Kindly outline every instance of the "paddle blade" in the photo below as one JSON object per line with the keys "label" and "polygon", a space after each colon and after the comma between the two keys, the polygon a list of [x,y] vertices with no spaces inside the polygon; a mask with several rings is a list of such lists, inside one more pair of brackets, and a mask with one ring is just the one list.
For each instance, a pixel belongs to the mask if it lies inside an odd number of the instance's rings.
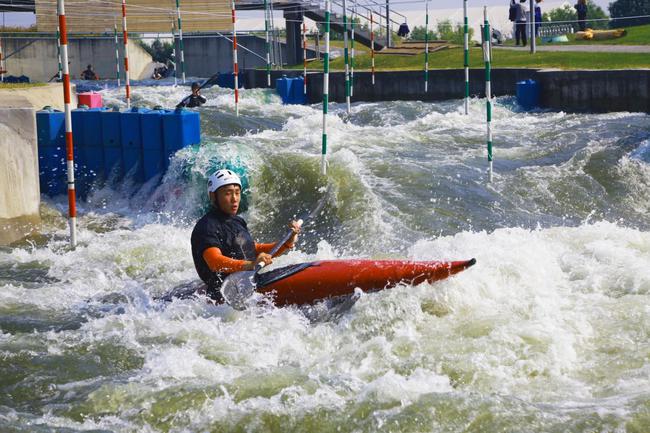
{"label": "paddle blade", "polygon": [[221,293],[226,303],[235,309],[240,310],[244,310],[246,307],[246,300],[250,298],[255,291],[256,286],[255,279],[256,273],[253,271],[244,271],[231,274],[225,279],[221,287]]}

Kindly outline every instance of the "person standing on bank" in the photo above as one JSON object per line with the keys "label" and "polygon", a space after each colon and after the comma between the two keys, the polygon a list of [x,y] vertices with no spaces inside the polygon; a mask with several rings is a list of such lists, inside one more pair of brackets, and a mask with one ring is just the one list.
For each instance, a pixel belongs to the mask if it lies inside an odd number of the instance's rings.
{"label": "person standing on bank", "polygon": [[[198,275],[208,287],[207,295],[217,302],[224,301],[219,290],[225,278],[231,273],[254,269],[257,264],[272,264],[273,258],[269,253],[276,243],[255,243],[248,229],[245,220],[237,215],[241,198],[241,179],[230,170],[221,169],[208,178],[208,193],[211,204],[210,210],[196,223],[191,236],[192,256]],[[280,255],[294,247],[301,227],[295,220],[288,224],[294,234],[279,250],[276,255]]]}
{"label": "person standing on bank", "polygon": [[538,37],[539,35],[539,30],[541,25],[542,19],[542,13],[540,4],[543,0],[535,0],[536,5],[535,6],[534,10],[535,18],[535,36]]}
{"label": "person standing on bank", "polygon": [[197,81],[191,84],[192,94],[182,100],[175,108],[185,107],[190,108],[199,107],[207,102],[207,100],[204,96],[200,95],[200,85]]}
{"label": "person standing on bank", "polygon": [[519,46],[521,41],[524,48],[527,44],[527,32],[526,28],[527,18],[527,10],[525,4],[526,0],[520,0],[520,2],[516,7],[516,29],[515,33],[516,45]]}
{"label": "person standing on bank", "polygon": [[586,29],[587,5],[587,0],[578,0],[576,5],[574,7],[577,11],[579,30],[584,32]]}

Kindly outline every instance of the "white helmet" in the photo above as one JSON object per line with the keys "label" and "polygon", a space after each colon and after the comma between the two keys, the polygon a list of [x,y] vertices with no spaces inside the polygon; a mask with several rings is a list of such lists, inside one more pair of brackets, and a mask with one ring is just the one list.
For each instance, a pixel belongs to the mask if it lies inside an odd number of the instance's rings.
{"label": "white helmet", "polygon": [[241,189],[242,185],[239,176],[230,170],[226,169],[221,169],[216,172],[208,178],[208,191],[209,193],[217,191],[220,187],[233,184],[238,185]]}

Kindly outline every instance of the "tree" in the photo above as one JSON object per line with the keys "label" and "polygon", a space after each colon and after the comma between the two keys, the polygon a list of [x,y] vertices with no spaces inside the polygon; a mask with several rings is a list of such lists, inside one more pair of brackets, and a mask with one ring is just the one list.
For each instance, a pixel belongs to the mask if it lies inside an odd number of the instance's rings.
{"label": "tree", "polygon": [[[420,41],[425,39],[425,26],[415,26],[411,32],[411,39]],[[429,29],[428,34],[428,38],[429,40],[433,40],[438,39],[438,37],[435,31],[431,29]]]}
{"label": "tree", "polygon": [[[464,26],[458,23],[454,25],[450,20],[444,20],[437,23],[437,34],[440,40],[446,40],[454,44],[460,45],[464,43]],[[469,35],[469,40],[472,40],[474,31],[471,27],[468,29]]]}
{"label": "tree", "polygon": [[[613,18],[618,17],[635,16],[650,15],[650,2],[647,0],[617,0],[609,4],[609,9],[610,13]],[[612,26],[637,25],[647,24],[650,23],[650,18],[646,17],[646,18],[620,19],[612,21]]]}
{"label": "tree", "polygon": [[[543,21],[560,21],[558,22],[574,21],[572,24],[574,31],[578,31],[577,16],[575,8],[569,4],[565,4],[561,7],[553,9],[543,14]],[[587,18],[596,19],[608,18],[607,14],[597,5],[591,0],[587,0]],[[609,27],[607,21],[587,21],[587,27],[594,29],[601,29]]]}

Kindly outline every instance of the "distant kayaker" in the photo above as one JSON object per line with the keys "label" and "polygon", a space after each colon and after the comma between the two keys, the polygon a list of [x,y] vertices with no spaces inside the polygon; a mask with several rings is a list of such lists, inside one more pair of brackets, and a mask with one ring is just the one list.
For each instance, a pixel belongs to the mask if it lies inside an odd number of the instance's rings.
{"label": "distant kayaker", "polygon": [[81,75],[81,79],[84,80],[98,80],[99,76],[95,73],[91,64],[88,64],[86,70],[82,71]]}
{"label": "distant kayaker", "polygon": [[[248,229],[245,220],[237,215],[241,198],[241,179],[230,170],[222,169],[210,176],[208,182],[208,192],[211,204],[210,210],[196,223],[191,236],[192,253],[195,267],[199,276],[208,286],[208,296],[217,301],[221,301],[220,286],[227,275],[237,271],[253,270],[258,263],[271,264],[273,259],[269,253],[275,245],[274,243],[255,243]],[[300,228],[296,221],[292,221],[289,226],[295,234],[281,247],[276,256],[281,254],[294,247]]]}
{"label": "distant kayaker", "polygon": [[191,87],[192,89],[192,94],[187,97],[176,106],[177,108],[182,107],[186,107],[190,108],[199,107],[207,102],[207,100],[204,96],[200,95],[200,90],[201,86],[198,82],[194,82]]}

